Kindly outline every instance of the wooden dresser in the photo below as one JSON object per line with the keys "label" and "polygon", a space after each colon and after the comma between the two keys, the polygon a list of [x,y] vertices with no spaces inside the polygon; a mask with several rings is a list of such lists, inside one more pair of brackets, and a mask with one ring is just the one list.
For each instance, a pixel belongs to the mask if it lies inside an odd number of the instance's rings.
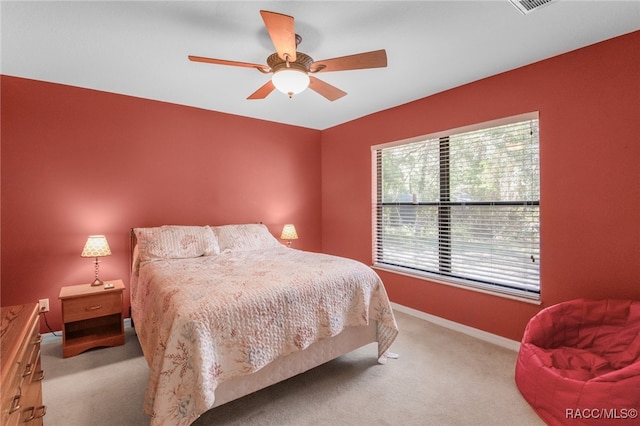
{"label": "wooden dresser", "polygon": [[44,416],[46,412],[46,406],[42,405],[42,388],[41,381],[45,375],[41,368],[40,345],[42,338],[39,332],[39,319],[38,304],[34,303],[0,308],[1,325],[0,329],[1,399],[0,423],[4,426],[13,426],[25,423],[32,425],[42,425]]}

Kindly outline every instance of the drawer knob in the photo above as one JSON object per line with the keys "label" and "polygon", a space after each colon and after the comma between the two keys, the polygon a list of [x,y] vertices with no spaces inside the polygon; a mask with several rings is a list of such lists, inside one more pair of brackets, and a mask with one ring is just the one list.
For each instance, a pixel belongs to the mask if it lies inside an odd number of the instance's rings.
{"label": "drawer knob", "polygon": [[102,304],[100,304],[96,305],[90,306],[86,308],[86,311],[93,311],[98,310],[102,308]]}
{"label": "drawer knob", "polygon": [[33,378],[34,381],[41,381],[44,379],[45,375],[44,370],[38,370],[40,371],[36,372]]}
{"label": "drawer knob", "polygon": [[26,377],[32,374],[33,372],[33,365],[34,364],[30,363],[28,364],[27,364],[23,373],[23,377]]}
{"label": "drawer knob", "polygon": [[18,394],[13,397],[11,405],[9,411],[10,414],[20,409],[20,404],[21,394]]}
{"label": "drawer knob", "polygon": [[27,410],[31,411],[30,415],[23,421],[26,423],[36,419],[44,417],[46,414],[46,405],[42,405],[38,407],[31,407]]}

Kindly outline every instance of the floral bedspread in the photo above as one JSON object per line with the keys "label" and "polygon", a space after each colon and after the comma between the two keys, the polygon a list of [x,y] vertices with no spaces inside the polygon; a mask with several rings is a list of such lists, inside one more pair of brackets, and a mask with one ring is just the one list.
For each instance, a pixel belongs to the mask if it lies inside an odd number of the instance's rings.
{"label": "floral bedspread", "polygon": [[213,406],[217,385],[230,378],[255,372],[280,356],[308,347],[315,341],[337,335],[347,326],[367,325],[371,319],[377,321],[378,356],[383,356],[399,332],[382,282],[372,269],[355,260],[279,247],[270,249],[230,253],[186,259],[160,260],[141,264],[132,276],[131,297],[135,327],[150,370],[144,409],[151,417],[151,425],[188,425]]}

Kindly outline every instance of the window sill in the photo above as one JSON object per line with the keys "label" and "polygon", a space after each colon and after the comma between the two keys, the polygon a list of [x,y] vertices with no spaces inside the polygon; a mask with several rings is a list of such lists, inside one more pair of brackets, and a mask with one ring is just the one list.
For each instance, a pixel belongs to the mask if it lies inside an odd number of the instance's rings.
{"label": "window sill", "polygon": [[537,305],[542,305],[541,296],[528,295],[523,292],[519,293],[518,291],[498,290],[488,289],[483,286],[471,284],[466,281],[443,277],[435,274],[423,273],[418,273],[410,269],[385,265],[374,264],[372,267],[373,269],[402,275],[439,284],[446,285],[490,295]]}

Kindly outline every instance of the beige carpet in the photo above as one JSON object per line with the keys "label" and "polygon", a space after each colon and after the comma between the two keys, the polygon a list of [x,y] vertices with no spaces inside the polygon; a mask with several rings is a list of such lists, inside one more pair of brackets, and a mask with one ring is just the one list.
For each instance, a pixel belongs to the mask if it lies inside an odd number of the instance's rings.
{"label": "beige carpet", "polygon": [[[308,372],[205,413],[193,425],[366,425],[544,425],[520,395],[513,378],[516,352],[452,331],[402,313],[396,313],[401,333],[391,349],[401,357],[384,365],[377,364],[375,343]],[[149,425],[149,418],[141,411],[148,370],[133,330],[128,327],[125,346],[93,350],[71,358],[63,359],[61,345],[58,341],[43,344],[42,351],[46,377],[43,383],[43,399],[48,408],[45,426],[102,426]]]}

